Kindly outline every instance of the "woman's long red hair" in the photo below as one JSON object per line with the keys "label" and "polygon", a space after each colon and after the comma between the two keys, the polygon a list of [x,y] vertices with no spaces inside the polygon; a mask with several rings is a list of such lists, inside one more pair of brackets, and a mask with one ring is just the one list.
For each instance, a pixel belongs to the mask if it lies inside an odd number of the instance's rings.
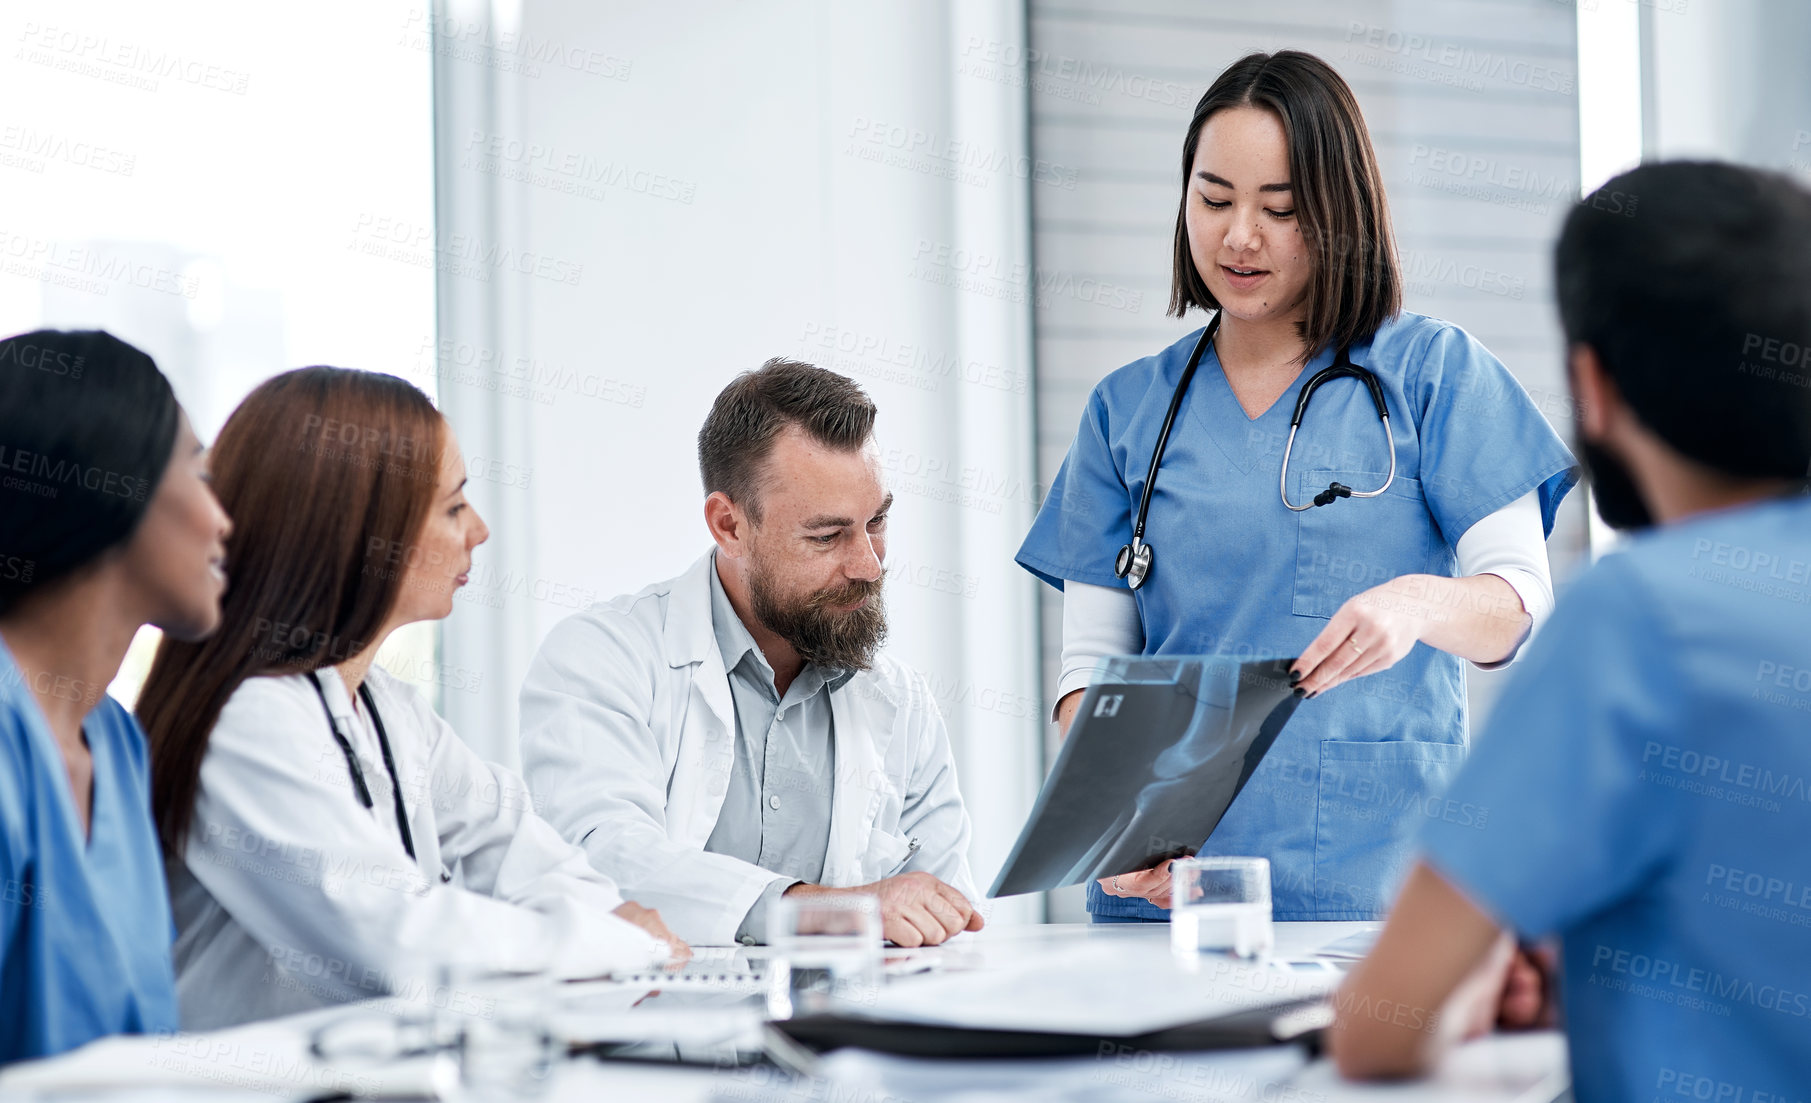
{"label": "woman's long red hair", "polygon": [[399,598],[403,554],[420,532],[435,496],[446,425],[424,392],[397,377],[339,368],[309,367],[284,373],[260,385],[233,411],[209,456],[214,490],[234,523],[227,545],[229,581],[220,628],[203,642],[162,641],[136,707],[152,754],[152,793],[155,816],[166,848],[178,855],[191,825],[208,738],[227,701],[247,678],[309,671],[345,661],[374,641]]}

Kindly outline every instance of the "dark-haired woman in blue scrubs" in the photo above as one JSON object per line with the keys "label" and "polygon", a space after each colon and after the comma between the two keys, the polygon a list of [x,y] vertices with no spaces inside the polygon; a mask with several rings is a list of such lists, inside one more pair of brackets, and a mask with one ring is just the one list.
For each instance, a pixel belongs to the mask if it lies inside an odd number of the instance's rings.
{"label": "dark-haired woman in blue scrubs", "polygon": [[[1091,393],[1075,440],[1016,560],[1064,593],[1064,663],[1058,720],[1066,724],[1098,658],[1119,654],[1292,658],[1304,701],[1208,840],[1168,840],[1161,848],[1269,858],[1277,920],[1362,920],[1381,915],[1404,868],[1416,826],[1430,817],[1487,818],[1489,810],[1447,806],[1441,795],[1466,754],[1465,666],[1508,663],[1552,601],[1544,541],[1577,474],[1570,453],[1504,366],[1462,328],[1405,311],[1381,174],[1356,99],[1337,73],[1314,56],[1287,51],[1239,60],[1203,95],[1185,136],[1174,245],[1171,313],[1212,312],[1209,327],[1107,375]],[[1097,921],[1167,919],[1168,863],[1089,886],[1089,910]],[[1335,365],[1357,369],[1325,378],[1291,434],[1297,402],[1320,372]],[[1154,483],[1148,469],[1170,410],[1175,414]],[[1136,540],[1140,554],[1125,572],[1117,554]],[[1150,482],[1146,529],[1133,530]]]}
{"label": "dark-haired woman in blue scrubs", "polygon": [[171,1031],[178,1027],[171,956],[173,928],[158,838],[150,813],[146,744],[135,719],[106,692],[138,627],[148,622],[179,638],[200,638],[218,624],[229,521],[207,485],[204,454],[164,377],[148,355],[105,333],[37,331],[0,341],[0,1063],[57,1054],[108,1034]]}

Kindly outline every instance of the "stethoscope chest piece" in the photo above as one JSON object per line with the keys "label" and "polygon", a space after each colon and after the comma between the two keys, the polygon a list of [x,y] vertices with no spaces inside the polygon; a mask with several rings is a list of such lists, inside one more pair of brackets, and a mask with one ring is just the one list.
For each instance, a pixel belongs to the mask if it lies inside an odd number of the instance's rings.
{"label": "stethoscope chest piece", "polygon": [[1116,556],[1115,575],[1126,580],[1130,589],[1137,590],[1143,585],[1152,567],[1154,556],[1152,546],[1135,537],[1133,543],[1123,545]]}

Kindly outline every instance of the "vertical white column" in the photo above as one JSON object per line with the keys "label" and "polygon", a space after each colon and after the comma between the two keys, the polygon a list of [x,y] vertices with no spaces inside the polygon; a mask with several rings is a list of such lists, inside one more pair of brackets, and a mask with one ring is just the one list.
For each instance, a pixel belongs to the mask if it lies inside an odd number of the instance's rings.
{"label": "vertical white column", "polygon": [[[435,0],[433,69],[436,255],[445,261],[437,267],[437,359],[443,381],[438,389],[441,409],[457,433],[466,458],[522,456],[532,429],[528,404],[503,397],[487,383],[503,384],[508,350],[519,348],[525,306],[521,282],[497,272],[482,280],[463,258],[473,252],[461,243],[477,242],[476,251],[516,248],[522,240],[523,212],[508,184],[493,176],[459,169],[471,133],[516,133],[520,116],[518,78],[495,67],[450,58],[442,50],[446,32],[483,28],[459,44],[461,50],[486,49],[518,28],[520,13],[515,0]],[[534,578],[532,497],[525,493],[483,494],[483,512],[494,537],[474,553],[473,581],[441,629],[441,669],[457,673],[461,692],[443,692],[441,710],[456,731],[484,757],[518,767],[517,695],[534,643],[531,609],[525,601],[512,599],[511,579]],[[460,382],[446,383],[451,350],[478,350],[471,363],[460,363]]]}
{"label": "vertical white column", "polygon": [[[1028,573],[1000,561],[1028,532],[1036,508],[1035,395],[1030,385],[1024,392],[970,386],[950,388],[957,446],[964,468],[1008,473],[1026,492],[1004,496],[1001,514],[968,511],[952,551],[965,576],[1001,579],[965,605],[960,632],[963,672],[973,685],[1007,687],[1015,700],[1041,702],[1037,583]],[[966,79],[952,73],[951,113],[967,142],[1006,153],[1014,163],[995,188],[953,187],[952,240],[998,256],[1031,260],[1029,112],[1024,85]],[[972,858],[978,878],[989,878],[1003,861],[1026,818],[1043,775],[1041,713],[1006,710],[983,721],[969,719],[959,745],[959,768],[970,792],[986,798],[969,800],[976,827]],[[966,362],[1006,366],[1033,380],[1032,312],[1037,281],[1034,271],[1028,282],[1032,293],[1019,301],[956,294],[952,320],[954,344]],[[949,59],[961,59],[972,42],[1000,42],[1007,53],[1022,56],[1028,42],[1024,6],[1011,0],[982,3],[951,0]],[[1043,920],[1042,895],[996,902],[996,923]]]}
{"label": "vertical white column", "polygon": [[[1641,162],[1643,150],[1643,86],[1641,6],[1627,3],[1579,4],[1577,8],[1578,46],[1578,92],[1581,194],[1590,192],[1609,179]],[[1594,495],[1587,484],[1590,506],[1587,512],[1589,554],[1593,560],[1611,549],[1619,537],[1604,523],[1595,506]]]}

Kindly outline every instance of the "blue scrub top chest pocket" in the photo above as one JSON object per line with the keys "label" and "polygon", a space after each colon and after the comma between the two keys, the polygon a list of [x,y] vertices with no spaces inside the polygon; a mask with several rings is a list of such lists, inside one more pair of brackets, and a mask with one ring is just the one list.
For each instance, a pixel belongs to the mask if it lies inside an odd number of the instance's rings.
{"label": "blue scrub top chest pocket", "polygon": [[[1297,513],[1296,567],[1291,612],[1299,616],[1331,618],[1346,601],[1366,590],[1411,573],[1453,575],[1457,559],[1435,525],[1423,493],[1421,480],[1398,473],[1387,492],[1375,499]],[[1297,489],[1308,494],[1334,480],[1346,485],[1375,485],[1382,481],[1382,473],[1346,468],[1318,468],[1299,472]],[[1389,529],[1391,540],[1377,539],[1377,528]]]}

